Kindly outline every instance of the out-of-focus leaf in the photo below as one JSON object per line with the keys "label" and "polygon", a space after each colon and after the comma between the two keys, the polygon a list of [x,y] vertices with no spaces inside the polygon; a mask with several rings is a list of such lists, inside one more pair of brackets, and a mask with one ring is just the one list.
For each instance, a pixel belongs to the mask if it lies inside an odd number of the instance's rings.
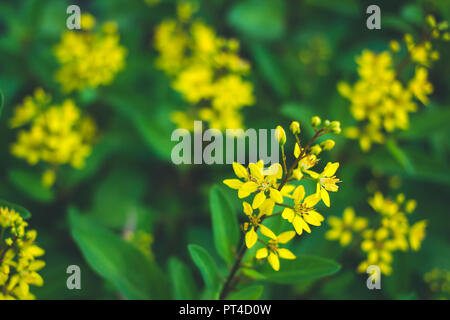
{"label": "out-of-focus leaf", "polygon": [[239,239],[239,228],[236,215],[233,208],[225,195],[216,184],[210,191],[210,206],[215,247],[219,255],[229,264],[231,264],[234,258],[233,250],[236,250]]}
{"label": "out-of-focus leaf", "polygon": [[314,107],[303,104],[294,102],[285,102],[281,107],[281,114],[293,121],[300,121],[301,131],[305,130],[312,137],[314,134],[314,130],[310,124],[311,117],[318,115],[314,113]]}
{"label": "out-of-focus leaf", "polygon": [[420,26],[423,22],[423,16],[421,8],[418,5],[414,4],[406,4],[401,10],[400,16],[405,20],[409,22]]}
{"label": "out-of-focus leaf", "polygon": [[217,294],[220,286],[220,275],[216,264],[214,260],[208,252],[204,249],[198,245],[190,244],[188,247],[189,252],[194,262],[200,271],[207,288],[211,290],[215,294]]}
{"label": "out-of-focus leaf", "polygon": [[345,16],[356,16],[362,12],[360,9],[356,0],[342,0],[338,1],[330,0],[305,0],[305,5],[318,7],[322,9],[331,11]]}
{"label": "out-of-focus leaf", "polygon": [[263,292],[264,287],[261,285],[253,285],[255,286],[250,286],[236,291],[232,293],[228,296],[228,300],[258,300]]}
{"label": "out-of-focus leaf", "polygon": [[171,283],[173,299],[180,300],[190,300],[195,299],[197,295],[194,281],[191,273],[187,266],[176,257],[171,257],[169,261],[169,272]]}
{"label": "out-of-focus leaf", "polygon": [[281,69],[277,62],[277,58],[270,53],[267,48],[261,45],[254,45],[251,49],[252,54],[255,62],[258,68],[268,83],[270,83],[278,95],[282,97],[286,97],[289,93],[289,84],[286,80]]}
{"label": "out-of-focus leaf", "polygon": [[4,105],[4,96],[2,91],[0,87],[0,119],[1,117]]}
{"label": "out-of-focus leaf", "polygon": [[13,209],[15,211],[20,214],[20,215],[23,219],[27,219],[31,217],[31,213],[25,208],[21,206],[11,203],[7,201],[3,200],[0,199],[0,207],[5,207],[9,209]]}
{"label": "out-of-focus leaf", "polygon": [[9,179],[13,185],[22,191],[28,196],[34,200],[45,203],[51,202],[54,198],[54,194],[52,190],[44,187],[42,183],[41,178],[37,173],[30,171],[18,169],[11,169],[8,174]]}
{"label": "out-of-focus leaf", "polygon": [[282,284],[293,284],[320,278],[331,275],[339,271],[341,267],[337,262],[325,258],[314,256],[308,256],[297,256],[297,259],[293,260],[282,260],[280,270],[278,271],[271,270],[262,273],[264,281]]}
{"label": "out-of-focus leaf", "polygon": [[390,153],[402,166],[409,174],[414,174],[414,168],[410,160],[407,155],[397,144],[394,139],[389,139],[386,143],[386,145],[387,149]]}
{"label": "out-of-focus leaf", "polygon": [[415,140],[413,139],[428,139],[431,133],[438,130],[447,129],[450,122],[450,108],[430,108],[430,110],[425,110],[419,114],[413,115],[411,117],[410,129],[403,131],[398,134],[400,138]]}
{"label": "out-of-focus leaf", "polygon": [[285,8],[284,1],[280,0],[246,0],[237,3],[231,10],[228,15],[228,21],[230,25],[245,34],[253,38],[263,40],[272,40],[280,38],[283,34],[285,30]]}
{"label": "out-of-focus leaf", "polygon": [[123,295],[129,299],[168,299],[168,282],[165,275],[158,267],[155,263],[148,258],[132,244],[127,242],[117,235],[101,226],[86,216],[81,216],[73,207],[69,211],[70,228],[72,236],[83,254],[86,260],[93,270],[106,279],[112,282]]}

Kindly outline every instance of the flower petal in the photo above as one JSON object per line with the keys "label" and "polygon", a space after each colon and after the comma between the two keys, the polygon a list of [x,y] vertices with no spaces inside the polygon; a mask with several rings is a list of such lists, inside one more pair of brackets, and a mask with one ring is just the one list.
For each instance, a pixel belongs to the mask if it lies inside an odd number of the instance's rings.
{"label": "flower petal", "polygon": [[248,179],[248,172],[246,168],[240,164],[236,162],[232,163],[233,169],[237,177],[241,178]]}
{"label": "flower petal", "polygon": [[271,188],[270,189],[270,197],[277,203],[283,203],[283,198],[281,193],[277,189]]}
{"label": "flower petal", "polygon": [[259,225],[259,226],[261,233],[267,237],[272,239],[275,240],[277,239],[276,235],[267,227],[263,225]]}
{"label": "flower petal", "polygon": [[293,219],[295,215],[295,214],[293,210],[289,208],[285,208],[282,213],[282,218],[286,219],[287,220],[292,223]]}
{"label": "flower petal", "polygon": [[303,199],[305,195],[305,191],[304,186],[300,185],[295,190],[293,195],[295,203],[300,203]]}
{"label": "flower petal", "polygon": [[277,255],[271,252],[268,257],[268,261],[272,267],[275,271],[278,271],[280,267],[279,259]]}
{"label": "flower petal", "polygon": [[278,235],[277,240],[278,243],[284,244],[288,242],[294,238],[296,234],[296,232],[294,231],[287,231]]}
{"label": "flower petal", "polygon": [[258,184],[252,181],[247,181],[249,182],[244,183],[239,190],[238,195],[239,198],[244,198],[248,196],[252,193],[256,191],[258,187]]}
{"label": "flower petal", "polygon": [[327,207],[330,207],[330,200],[329,195],[327,191],[325,189],[321,188],[320,192],[320,196],[324,203]]}
{"label": "flower petal", "polygon": [[241,180],[235,179],[227,179],[223,180],[223,183],[232,189],[238,189],[244,184]]}
{"label": "flower petal", "polygon": [[246,245],[249,249],[253,247],[255,244],[258,238],[257,234],[254,229],[254,227],[253,227],[246,233],[245,237]]}
{"label": "flower petal", "polygon": [[296,257],[290,250],[283,248],[281,248],[277,250],[278,254],[279,254],[280,258],[294,260],[292,259],[296,259]]}
{"label": "flower petal", "polygon": [[268,255],[268,249],[266,248],[260,248],[262,249],[258,249],[256,253],[256,258],[259,259],[263,259],[267,257]]}
{"label": "flower petal", "polygon": [[264,191],[262,191],[255,195],[252,205],[253,209],[255,209],[261,206],[261,204],[265,201],[266,197],[264,193]]}
{"label": "flower petal", "polygon": [[252,215],[253,211],[253,210],[250,205],[250,204],[244,201],[243,204],[243,209],[244,213],[248,216]]}

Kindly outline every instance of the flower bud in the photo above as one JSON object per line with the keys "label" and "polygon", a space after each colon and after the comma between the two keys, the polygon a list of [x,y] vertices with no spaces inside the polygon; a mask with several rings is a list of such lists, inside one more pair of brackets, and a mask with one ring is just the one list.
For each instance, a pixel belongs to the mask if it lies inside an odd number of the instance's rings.
{"label": "flower bud", "polygon": [[276,129],[275,133],[275,137],[277,138],[280,145],[283,146],[286,142],[286,135],[284,130],[281,126],[277,126]]}
{"label": "flower bud", "polygon": [[301,180],[303,176],[303,174],[300,169],[295,169],[294,171],[293,169],[292,176],[293,178],[297,180]]}
{"label": "flower bud", "polygon": [[330,131],[334,133],[339,134],[341,132],[340,123],[339,121],[332,121],[329,126]]}
{"label": "flower bud", "polygon": [[329,139],[325,141],[320,144],[323,150],[329,150],[333,149],[333,148],[335,145],[335,141],[330,139]]}
{"label": "flower bud", "polygon": [[321,120],[320,117],[316,116],[315,116],[311,118],[311,123],[313,127],[316,127],[320,125],[321,124]]}
{"label": "flower bud", "polygon": [[330,121],[329,120],[325,120],[324,122],[324,126],[327,127],[330,125]]}
{"label": "flower bud", "polygon": [[317,144],[311,147],[311,153],[315,155],[317,155],[321,153],[322,151],[322,147],[321,149],[320,145]]}
{"label": "flower bud", "polygon": [[293,134],[299,134],[301,131],[299,122],[295,121],[293,121],[290,126],[290,129]]}

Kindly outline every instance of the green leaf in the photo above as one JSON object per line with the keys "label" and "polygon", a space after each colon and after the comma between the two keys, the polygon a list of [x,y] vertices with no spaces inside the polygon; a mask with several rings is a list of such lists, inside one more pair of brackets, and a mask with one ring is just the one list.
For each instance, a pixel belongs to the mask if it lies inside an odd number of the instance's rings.
{"label": "green leaf", "polygon": [[4,97],[3,92],[0,88],[0,116],[1,118],[3,108],[4,106]]}
{"label": "green leaf", "polygon": [[236,4],[231,10],[228,15],[228,23],[233,27],[251,37],[262,40],[272,40],[280,38],[284,34],[285,28],[285,9],[284,2],[280,0],[245,0],[247,1],[237,2]]}
{"label": "green leaf", "polygon": [[31,198],[37,201],[45,203],[52,202],[54,198],[54,194],[52,190],[47,188],[42,184],[41,177],[36,173],[32,171],[17,169],[11,169],[8,174],[8,177],[12,184]]}
{"label": "green leaf", "polygon": [[80,215],[73,207],[69,211],[69,217],[72,236],[83,254],[86,260],[93,270],[116,286],[119,291],[128,299],[166,299],[168,296],[168,282],[165,276],[155,263],[148,258],[132,244],[127,242],[117,235],[101,226],[96,223],[89,217]]}
{"label": "green leaf", "polygon": [[171,283],[172,289],[173,299],[180,300],[191,300],[197,297],[195,284],[191,273],[188,267],[176,257],[171,257],[169,261],[169,272]]}
{"label": "green leaf", "polygon": [[333,274],[339,271],[341,268],[339,264],[332,260],[316,256],[297,256],[297,259],[293,260],[282,260],[280,270],[276,271],[270,269],[270,271],[262,272],[265,281],[281,284],[293,284],[316,279]]}
{"label": "green leaf", "polygon": [[255,286],[251,286],[241,289],[230,294],[227,299],[230,300],[258,300],[263,292],[264,287],[261,285],[253,285]]}
{"label": "green leaf", "polygon": [[191,243],[188,247],[189,252],[194,262],[199,269],[206,285],[213,293],[217,294],[220,286],[220,275],[216,264],[214,260],[208,252],[203,248],[199,246]]}
{"label": "green leaf", "polygon": [[266,80],[274,89],[278,95],[282,97],[286,97],[289,93],[289,83],[283,75],[283,73],[279,65],[276,57],[270,53],[268,49],[261,45],[255,45],[251,47],[251,51],[255,62],[262,75]]}
{"label": "green leaf", "polygon": [[220,256],[229,264],[233,263],[234,257],[233,251],[234,253],[236,251],[239,240],[239,228],[236,215],[229,200],[217,185],[214,185],[210,191],[210,207],[212,218],[212,224],[215,248]]}
{"label": "green leaf", "polygon": [[410,174],[414,174],[414,168],[411,161],[407,155],[397,144],[395,140],[391,139],[389,139],[386,143],[386,147],[387,149],[390,153],[406,171]]}
{"label": "green leaf", "polygon": [[15,211],[20,214],[20,215],[23,219],[27,219],[31,217],[31,213],[25,208],[21,206],[11,203],[7,201],[3,200],[0,199],[0,207],[5,207],[9,209],[13,209]]}
{"label": "green leaf", "polygon": [[429,109],[425,110],[419,114],[412,115],[411,118],[410,129],[400,132],[399,135],[400,138],[413,140],[420,139],[429,139],[431,133],[442,130],[448,130],[447,124],[450,123],[450,108],[440,108],[430,107]]}

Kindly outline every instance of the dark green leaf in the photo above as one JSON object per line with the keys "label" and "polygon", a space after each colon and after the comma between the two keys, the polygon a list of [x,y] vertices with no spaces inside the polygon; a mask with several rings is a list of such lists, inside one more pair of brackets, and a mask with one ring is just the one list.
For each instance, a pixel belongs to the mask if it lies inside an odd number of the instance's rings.
{"label": "dark green leaf", "polygon": [[228,296],[228,300],[258,300],[263,292],[264,287],[261,285],[253,285],[255,286],[250,286],[236,291],[232,293]]}
{"label": "dark green leaf", "polygon": [[171,283],[172,289],[173,299],[180,300],[190,300],[195,299],[197,295],[194,281],[191,273],[187,266],[176,257],[172,257],[169,261],[169,272]]}
{"label": "dark green leaf", "polygon": [[212,226],[213,230],[215,247],[219,255],[230,265],[234,259],[234,253],[237,247],[239,239],[239,228],[235,212],[229,201],[225,195],[217,185],[214,185],[210,191],[210,207],[212,219]]}
{"label": "dark green leaf", "polygon": [[22,191],[31,198],[40,202],[44,202],[45,203],[53,201],[54,195],[52,189],[47,188],[42,184],[41,177],[36,173],[32,171],[17,169],[13,169],[9,171],[8,176],[9,179],[13,185]]}
{"label": "dark green leaf", "polygon": [[132,244],[125,241],[117,235],[101,226],[86,216],[80,215],[75,209],[71,208],[69,212],[70,225],[72,236],[83,254],[86,260],[93,270],[106,279],[112,282],[123,295],[129,299],[166,299],[168,296],[168,282],[165,276],[155,263],[148,258]]}
{"label": "dark green leaf", "polygon": [[11,203],[7,201],[3,200],[0,199],[0,207],[5,207],[9,209],[13,209],[14,211],[18,212],[23,219],[27,219],[31,217],[31,214],[27,209],[15,204]]}
{"label": "dark green leaf", "polygon": [[220,275],[217,266],[215,262],[209,253],[203,248],[197,245],[191,244],[188,247],[189,252],[194,262],[199,269],[206,285],[208,289],[209,289],[215,294],[217,293],[220,286]]}
{"label": "dark green leaf", "polygon": [[409,174],[413,174],[414,172],[414,168],[411,161],[408,157],[406,153],[401,149],[393,139],[389,139],[386,143],[387,150],[391,153],[391,154],[402,166]]}
{"label": "dark green leaf", "polygon": [[302,282],[320,278],[323,277],[334,274],[340,270],[340,265],[334,261],[325,258],[314,256],[297,256],[297,259],[293,260],[281,260],[281,266],[279,271],[270,270],[262,273],[264,281],[282,284],[290,284]]}
{"label": "dark green leaf", "polygon": [[280,0],[245,0],[247,1],[237,2],[235,6],[230,10],[228,17],[228,21],[230,25],[249,36],[257,39],[266,40],[272,40],[280,38],[283,34],[285,30],[285,9],[284,2]]}

